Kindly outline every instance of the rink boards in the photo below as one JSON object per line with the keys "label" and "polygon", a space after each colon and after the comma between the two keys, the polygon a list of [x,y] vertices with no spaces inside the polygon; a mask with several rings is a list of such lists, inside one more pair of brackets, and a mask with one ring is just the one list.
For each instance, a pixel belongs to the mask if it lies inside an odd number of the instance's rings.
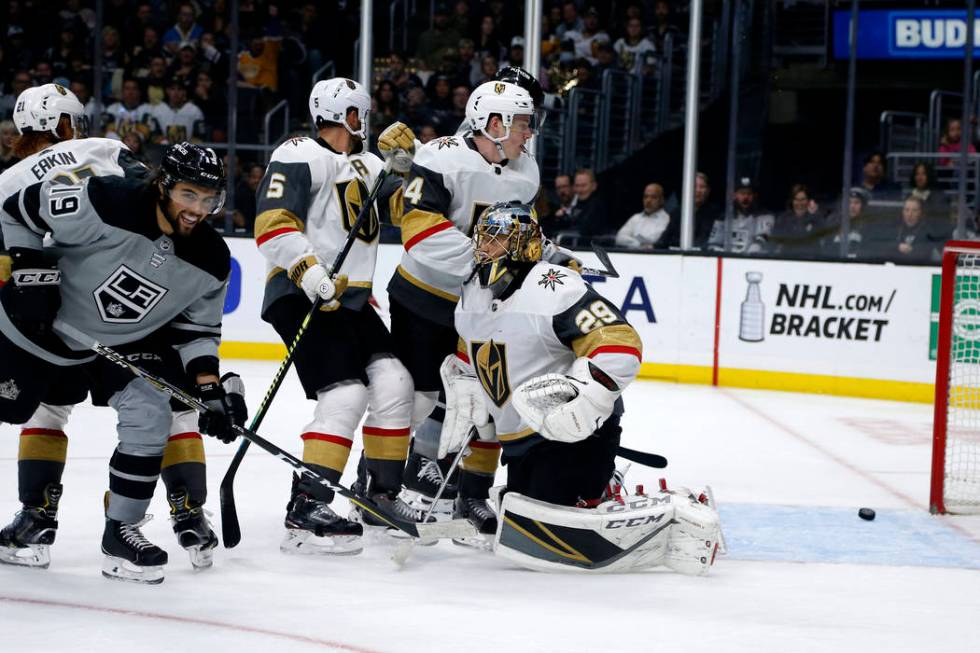
{"label": "rink boards", "polygon": [[[611,254],[620,278],[590,278],[598,290],[618,305],[644,340],[642,376],[676,381],[931,402],[935,370],[935,344],[938,321],[939,268],[851,263],[831,263],[651,254]],[[225,308],[222,354],[230,358],[281,359],[285,351],[273,329],[259,318],[266,267],[252,240],[228,239],[234,259],[232,282]],[[404,251],[397,245],[381,245],[379,249],[373,295],[384,316],[388,312],[386,286]],[[581,254],[588,266],[600,266],[593,254]]]}

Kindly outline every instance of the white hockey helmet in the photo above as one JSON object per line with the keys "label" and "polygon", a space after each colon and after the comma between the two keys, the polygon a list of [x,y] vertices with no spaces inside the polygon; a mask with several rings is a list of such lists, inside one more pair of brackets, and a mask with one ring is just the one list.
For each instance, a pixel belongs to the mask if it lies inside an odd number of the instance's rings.
{"label": "white hockey helmet", "polygon": [[[499,143],[507,138],[515,115],[528,115],[531,120],[531,130],[536,129],[535,120],[536,113],[534,103],[528,91],[513,83],[500,81],[488,81],[477,87],[470,95],[466,108],[466,123],[472,131],[481,133],[492,141]],[[506,131],[503,137],[497,138],[491,137],[486,130],[492,114],[499,114]]]}
{"label": "white hockey helmet", "polygon": [[59,84],[49,83],[38,87],[30,88],[21,93],[16,102],[13,114],[13,119],[19,133],[32,132],[49,132],[56,136],[58,125],[62,116],[67,116],[71,122],[72,129],[76,136],[83,136],[86,129],[84,107],[74,93]]}
{"label": "white hockey helmet", "polygon": [[[363,140],[367,139],[368,125],[368,116],[371,106],[371,97],[361,84],[351,79],[339,77],[326,80],[322,80],[316,83],[311,91],[309,99],[310,114],[315,126],[321,120],[329,122],[342,124],[351,134],[359,137]],[[356,109],[361,126],[359,130],[354,130],[348,123],[346,118],[348,110],[352,108]]]}

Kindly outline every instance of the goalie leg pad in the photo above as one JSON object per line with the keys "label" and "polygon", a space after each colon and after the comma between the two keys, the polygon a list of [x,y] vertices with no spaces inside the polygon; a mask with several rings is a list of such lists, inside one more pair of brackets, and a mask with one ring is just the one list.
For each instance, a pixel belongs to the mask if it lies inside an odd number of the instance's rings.
{"label": "goalie leg pad", "polygon": [[534,500],[514,492],[507,492],[501,502],[501,519],[494,543],[495,554],[528,569],[544,571],[565,571],[599,573],[620,572],[651,567],[664,563],[675,510],[669,497],[633,497],[624,504],[612,500],[594,509],[565,507]]}

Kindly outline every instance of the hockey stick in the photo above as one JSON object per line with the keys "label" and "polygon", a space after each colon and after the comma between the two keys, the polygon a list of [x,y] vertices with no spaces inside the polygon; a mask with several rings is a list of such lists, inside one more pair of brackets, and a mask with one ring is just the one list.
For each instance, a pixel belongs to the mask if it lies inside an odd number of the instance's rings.
{"label": "hockey stick", "polygon": [[[330,480],[307,466],[298,458],[265,439],[250,429],[235,425],[234,429],[242,436],[269,453],[290,465],[307,478],[311,479],[345,497],[354,505],[367,512],[383,523],[402,531],[414,538],[437,539],[475,536],[476,528],[465,519],[427,523],[417,523],[403,519],[369,499],[358,494],[341,485]],[[67,325],[59,325],[60,329],[76,341],[88,344],[90,349],[114,363],[126,368],[172,398],[201,413],[210,411],[206,404],[165,380],[149,373],[134,365],[116,351],[95,341]]]}
{"label": "hockey stick", "polygon": [[631,461],[648,467],[657,468],[663,468],[667,467],[668,462],[666,458],[659,455],[631,449],[620,446],[617,450],[617,455]]}
{"label": "hockey stick", "polygon": [[597,268],[581,267],[580,274],[586,276],[596,276],[610,278],[619,278],[620,275],[613,265],[607,252],[598,245],[594,244],[592,246],[594,252],[602,264],[603,268]]}
{"label": "hockey stick", "polygon": [[[222,540],[225,548],[233,548],[239,544],[242,536],[234,494],[234,481],[242,461],[252,442],[245,438],[239,446],[219,486],[219,496],[222,527]],[[302,321],[288,349],[285,357],[275,374],[271,385],[253,417],[249,429],[255,431],[259,428],[271,403],[292,363],[293,356],[303,335],[324,302],[318,296]],[[332,277],[346,259],[370,209],[374,203],[382,185],[388,174],[387,166],[379,175],[360,211],[352,227],[342,250],[337,256],[329,270]]]}
{"label": "hockey stick", "polygon": [[[448,484],[453,473],[460,463],[468,446],[472,440],[475,434],[475,429],[471,429],[470,432],[446,473],[444,478],[434,497],[430,506],[422,518],[422,523],[427,523],[433,512],[438,502],[441,498]],[[413,551],[416,543],[416,539],[410,539],[400,545],[391,555],[391,559],[400,567],[404,566]]]}

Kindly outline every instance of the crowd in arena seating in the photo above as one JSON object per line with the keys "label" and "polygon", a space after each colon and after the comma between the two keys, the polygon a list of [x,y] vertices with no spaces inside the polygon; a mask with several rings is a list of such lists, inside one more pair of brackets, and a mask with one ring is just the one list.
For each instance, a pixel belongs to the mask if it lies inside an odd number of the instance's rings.
{"label": "crowd in arena seating", "polygon": [[[306,98],[312,74],[341,52],[351,53],[356,32],[358,3],[241,0],[239,52],[231,53],[226,1],[106,0],[102,32],[96,36],[93,4],[75,0],[9,0],[0,15],[0,171],[15,163],[11,146],[17,131],[9,120],[16,96],[27,87],[55,81],[71,89],[87,108],[92,133],[123,140],[138,157],[151,161],[160,146],[184,139],[220,143],[227,139],[227,80],[232,64],[238,71],[238,142],[257,142],[265,112],[284,99],[292,109],[292,132],[306,133]],[[819,197],[802,183],[790,187],[783,210],[775,213],[763,207],[776,205],[772,198],[760,198],[752,178],[739,175],[733,197],[723,198],[724,183],[699,172],[696,179],[694,245],[709,250],[811,257],[866,257],[935,262],[955,224],[957,209],[937,182],[932,164],[951,169],[965,139],[959,120],[949,120],[938,149],[951,157],[917,164],[906,185],[890,183],[882,153],[869,154],[849,196],[847,245],[842,248],[840,200]],[[460,0],[437,4],[406,51],[379,52],[375,60],[371,132],[376,135],[395,120],[409,124],[423,143],[459,130],[471,89],[492,78],[501,66],[524,64],[523,3],[494,0]],[[536,72],[549,98],[562,95],[574,86],[597,88],[603,71],[612,68],[650,77],[660,75],[667,35],[683,47],[685,22],[675,16],[686,3],[661,0],[590,4],[582,0],[544,2],[541,69]],[[680,246],[679,190],[651,178],[636,201],[636,214],[610,217],[605,196],[592,169],[557,176],[543,188],[539,211],[546,232],[571,244],[596,243],[646,251]],[[246,151],[236,163],[235,230],[248,233],[254,221],[254,193],[263,172],[263,153]],[[101,110],[94,97],[93,50],[101,48]],[[726,234],[725,201],[733,205]],[[971,218],[968,236],[978,231]]]}

